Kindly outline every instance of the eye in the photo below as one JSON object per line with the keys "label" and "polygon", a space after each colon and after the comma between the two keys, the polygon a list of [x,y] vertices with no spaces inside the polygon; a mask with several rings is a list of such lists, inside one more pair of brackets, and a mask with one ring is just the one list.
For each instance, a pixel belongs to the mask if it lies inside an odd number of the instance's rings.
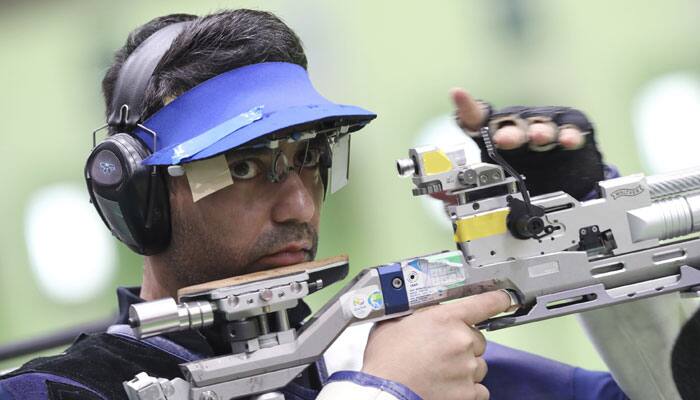
{"label": "eye", "polygon": [[317,147],[311,146],[308,147],[304,146],[303,148],[299,149],[296,153],[294,157],[294,163],[296,167],[313,168],[318,166],[321,155],[321,151]]}
{"label": "eye", "polygon": [[254,160],[243,160],[241,161],[237,161],[231,164],[230,169],[231,175],[234,179],[238,179],[245,180],[251,179],[257,176],[260,170],[257,164]]}

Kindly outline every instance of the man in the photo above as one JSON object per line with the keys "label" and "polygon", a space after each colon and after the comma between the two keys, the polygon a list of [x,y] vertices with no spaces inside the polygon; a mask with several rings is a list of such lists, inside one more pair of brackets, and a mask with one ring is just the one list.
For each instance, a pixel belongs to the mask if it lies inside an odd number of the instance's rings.
{"label": "man", "polygon": [[[86,173],[93,202],[113,233],[135,251],[146,255],[142,288],[118,289],[121,318],[106,334],[80,337],[63,355],[33,360],[0,380],[0,399],[92,399],[125,397],[121,383],[139,372],[170,379],[180,375],[177,363],[226,353],[226,342],[213,330],[176,333],[138,341],[125,326],[129,304],[176,295],[177,290],[190,285],[311,260],[315,256],[321,204],[329,187],[343,183],[343,174],[332,170],[343,165],[329,161],[347,150],[343,136],[366,125],[375,115],[363,109],[330,103],[315,92],[306,75],[306,58],[297,35],[271,13],[238,9],[201,17],[177,14],[154,19],[131,33],[102,82],[111,137],[97,146],[89,158]],[[484,337],[473,325],[510,308],[510,299],[504,293],[496,292],[472,297],[377,325],[367,341],[362,371],[345,371],[326,378],[322,363],[314,365],[283,390],[287,399],[474,399],[501,398],[537,398],[616,399],[625,397],[608,374],[587,372],[496,345],[491,351],[491,368],[487,378]],[[580,161],[571,169],[583,197],[604,174],[595,144],[589,123],[581,113],[562,108],[544,109],[519,108],[505,112],[546,117],[562,127],[559,134],[547,120],[534,121],[526,131],[506,124],[493,135],[499,147],[515,149],[530,141],[534,150],[543,150],[534,164],[543,171],[547,156],[569,169],[572,160]],[[467,130],[476,130],[490,114],[459,89],[453,93],[459,122]],[[139,69],[153,60],[153,72],[122,79],[125,69]],[[537,190],[549,190],[552,181],[530,169]],[[289,318],[297,326],[310,312],[302,303]],[[558,142],[572,153],[552,156],[545,147]],[[137,67],[130,66],[141,48],[142,56]],[[571,176],[558,177],[552,189]],[[162,58],[151,55],[162,46]]]}

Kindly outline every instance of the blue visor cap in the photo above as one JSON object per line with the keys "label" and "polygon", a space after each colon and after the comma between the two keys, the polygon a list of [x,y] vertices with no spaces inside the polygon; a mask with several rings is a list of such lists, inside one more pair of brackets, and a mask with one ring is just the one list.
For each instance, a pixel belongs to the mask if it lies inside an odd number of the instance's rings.
{"label": "blue visor cap", "polygon": [[358,107],[332,103],[320,95],[311,84],[306,70],[296,64],[277,62],[268,62],[245,66],[221,74],[204,82],[181,95],[160,110],[133,132],[153,151],[154,147],[154,132],[157,136],[155,152],[143,162],[147,165],[173,165],[208,158],[214,156],[271,133],[311,129],[321,125],[325,128],[336,126],[350,126],[349,131],[356,131],[376,117],[374,113]]}

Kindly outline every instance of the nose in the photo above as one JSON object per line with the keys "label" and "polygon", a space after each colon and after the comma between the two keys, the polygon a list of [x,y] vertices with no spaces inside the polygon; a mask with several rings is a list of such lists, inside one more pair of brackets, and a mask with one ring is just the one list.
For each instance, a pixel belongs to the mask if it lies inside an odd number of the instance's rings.
{"label": "nose", "polygon": [[316,205],[312,194],[299,175],[296,171],[290,171],[284,181],[276,184],[279,188],[277,194],[277,200],[272,211],[272,219],[278,223],[292,222],[303,223],[309,223],[312,219],[316,212]]}

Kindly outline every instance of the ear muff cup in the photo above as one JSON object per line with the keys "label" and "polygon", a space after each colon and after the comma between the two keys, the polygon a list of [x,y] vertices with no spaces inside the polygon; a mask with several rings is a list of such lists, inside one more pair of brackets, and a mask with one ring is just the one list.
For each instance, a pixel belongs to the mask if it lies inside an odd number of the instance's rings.
{"label": "ear muff cup", "polygon": [[88,157],[85,168],[86,181],[91,200],[104,222],[116,237],[134,251],[140,254],[149,255],[159,253],[169,245],[171,231],[168,193],[162,170],[153,174],[153,167],[144,165],[143,161],[150,153],[139,140],[126,133],[118,133],[107,138],[96,146]]}

